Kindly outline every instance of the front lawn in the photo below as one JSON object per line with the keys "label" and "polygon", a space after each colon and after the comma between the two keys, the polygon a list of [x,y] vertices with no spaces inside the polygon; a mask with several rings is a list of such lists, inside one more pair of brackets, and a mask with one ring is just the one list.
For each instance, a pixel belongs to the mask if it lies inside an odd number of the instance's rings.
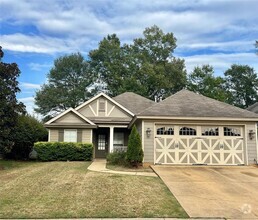
{"label": "front lawn", "polygon": [[138,168],[132,167],[132,168],[120,165],[115,165],[107,163],[106,168],[112,170],[119,171],[134,172],[153,172],[153,170],[149,167],[145,167],[139,166]]}
{"label": "front lawn", "polygon": [[[151,177],[119,175],[86,171],[91,162],[46,162],[44,163],[25,163],[23,167],[20,164],[18,168],[5,169],[0,170],[0,218],[75,218],[98,217],[187,217],[187,215],[179,204],[159,178]],[[0,161],[0,166],[7,162]]]}

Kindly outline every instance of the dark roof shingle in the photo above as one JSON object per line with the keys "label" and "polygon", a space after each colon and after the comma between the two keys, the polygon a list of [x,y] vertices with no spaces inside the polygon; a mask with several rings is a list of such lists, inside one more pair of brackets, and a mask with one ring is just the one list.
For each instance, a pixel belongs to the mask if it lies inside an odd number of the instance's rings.
{"label": "dark roof shingle", "polygon": [[247,110],[252,111],[250,112],[258,113],[258,102],[255,103],[247,108]]}
{"label": "dark roof shingle", "polygon": [[160,102],[142,111],[138,116],[148,116],[181,117],[210,117],[233,118],[258,118],[258,114],[224,103],[195,93],[184,89],[171,96]]}
{"label": "dark roof shingle", "polygon": [[126,92],[112,98],[114,99],[114,100],[132,112],[132,113],[137,114],[155,104],[155,102],[144,97],[139,95],[132,92]]}

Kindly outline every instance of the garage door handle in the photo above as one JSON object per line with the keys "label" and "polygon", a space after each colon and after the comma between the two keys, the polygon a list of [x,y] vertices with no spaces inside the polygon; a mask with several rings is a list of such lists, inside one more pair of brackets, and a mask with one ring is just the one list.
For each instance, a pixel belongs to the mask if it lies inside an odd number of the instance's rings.
{"label": "garage door handle", "polygon": [[221,149],[225,147],[224,146],[223,144],[220,144],[220,147]]}

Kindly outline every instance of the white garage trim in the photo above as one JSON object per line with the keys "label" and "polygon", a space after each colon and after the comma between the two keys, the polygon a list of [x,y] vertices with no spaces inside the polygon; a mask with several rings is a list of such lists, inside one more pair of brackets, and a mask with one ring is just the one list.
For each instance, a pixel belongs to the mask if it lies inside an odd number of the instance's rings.
{"label": "white garage trim", "polygon": [[155,132],[154,139],[154,163],[169,164],[197,164],[220,165],[237,165],[244,164],[244,161],[247,160],[245,151],[246,149],[245,126],[227,125],[215,125],[178,124],[164,123],[160,124],[156,123],[154,131]]}

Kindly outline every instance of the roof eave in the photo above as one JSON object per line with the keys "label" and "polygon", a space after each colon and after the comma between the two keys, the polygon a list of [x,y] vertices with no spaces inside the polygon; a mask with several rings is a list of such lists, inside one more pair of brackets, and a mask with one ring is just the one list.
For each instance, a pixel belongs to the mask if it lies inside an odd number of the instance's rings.
{"label": "roof eave", "polygon": [[131,121],[130,125],[134,123],[137,119],[163,119],[180,120],[193,120],[210,121],[219,121],[217,120],[226,121],[243,121],[258,122],[258,117],[256,118],[238,118],[220,117],[180,117],[162,116],[137,116]]}

